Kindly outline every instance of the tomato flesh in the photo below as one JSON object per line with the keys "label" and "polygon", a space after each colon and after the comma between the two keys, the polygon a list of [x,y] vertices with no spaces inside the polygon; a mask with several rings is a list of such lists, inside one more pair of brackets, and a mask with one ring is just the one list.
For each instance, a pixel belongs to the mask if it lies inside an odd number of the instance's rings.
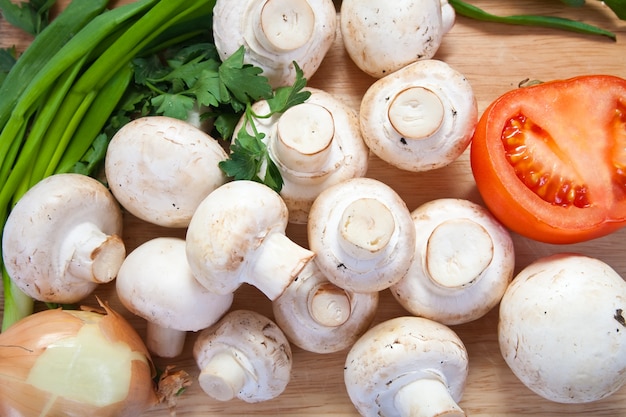
{"label": "tomato flesh", "polygon": [[518,177],[526,186],[546,202],[557,205],[566,206],[573,205],[577,207],[586,207],[590,205],[587,195],[587,186],[582,183],[577,183],[578,179],[574,178],[570,172],[554,172],[550,167],[561,166],[563,171],[567,171],[567,166],[563,166],[559,160],[554,160],[555,155],[558,159],[558,148],[547,132],[524,115],[520,114],[509,120],[503,131],[502,138],[506,158],[513,167]]}
{"label": "tomato flesh", "polygon": [[531,239],[551,243],[575,243],[603,236],[626,225],[626,79],[607,75],[590,75],[548,82],[530,87],[513,90],[496,99],[484,112],[475,130],[470,153],[472,170],[479,192],[490,211],[508,228]]}
{"label": "tomato flesh", "polygon": [[616,137],[621,138],[621,141],[616,141],[615,148],[611,154],[614,155],[613,162],[615,169],[615,181],[624,193],[626,189],[626,105],[620,102],[620,106],[616,109],[615,120],[613,127]]}

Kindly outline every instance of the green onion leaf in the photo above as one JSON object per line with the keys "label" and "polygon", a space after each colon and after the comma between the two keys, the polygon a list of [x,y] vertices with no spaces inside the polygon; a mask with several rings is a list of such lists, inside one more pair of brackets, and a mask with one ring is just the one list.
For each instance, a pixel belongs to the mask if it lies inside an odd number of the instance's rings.
{"label": "green onion leaf", "polygon": [[478,20],[499,23],[515,25],[532,26],[544,27],[558,29],[586,34],[604,36],[616,41],[616,36],[613,32],[588,24],[561,17],[532,15],[520,15],[500,16],[491,14],[475,6],[460,0],[448,0],[458,14],[467,17]]}

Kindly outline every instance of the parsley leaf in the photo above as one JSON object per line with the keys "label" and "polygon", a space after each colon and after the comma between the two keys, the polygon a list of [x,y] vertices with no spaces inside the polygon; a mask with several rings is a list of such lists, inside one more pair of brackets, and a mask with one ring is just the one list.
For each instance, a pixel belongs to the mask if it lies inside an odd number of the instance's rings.
{"label": "parsley leaf", "polygon": [[219,134],[222,138],[226,138],[230,140],[234,135],[235,128],[241,117],[239,113],[234,112],[231,107],[231,109],[224,109],[219,113],[211,114],[213,113],[207,113],[207,117],[214,117],[214,127]]}
{"label": "parsley leaf", "polygon": [[154,97],[151,100],[151,104],[156,107],[156,113],[162,114],[166,116],[184,120],[188,117],[188,113],[194,108],[195,100],[191,97],[186,96],[183,94],[164,93]]}
{"label": "parsley leaf", "polygon": [[189,91],[195,95],[198,101],[201,106],[207,106],[218,107],[224,100],[221,95],[220,81],[218,74],[214,71],[202,71],[199,77],[193,84]]}
{"label": "parsley leaf", "polygon": [[17,4],[7,0],[0,0],[0,9],[5,20],[11,24],[34,36],[38,35],[49,23],[49,11],[56,2],[56,0],[31,0]]}
{"label": "parsley leaf", "polygon": [[303,76],[303,73],[300,67],[294,61],[294,65],[296,70],[296,78],[294,84],[290,86],[279,87],[275,92],[273,97],[267,100],[272,113],[282,113],[289,108],[295,105],[300,104],[307,100],[311,95],[311,91],[301,91],[306,85],[306,80]]}
{"label": "parsley leaf", "polygon": [[249,103],[264,98],[272,97],[273,92],[267,78],[260,75],[263,69],[244,63],[244,51],[243,47],[224,62],[220,62],[215,45],[209,42],[198,42],[176,49],[163,51],[160,53],[138,58],[133,61],[135,72],[135,91],[145,96],[142,102],[137,104],[139,114],[143,115],[158,114],[187,120],[188,113],[202,107],[205,114],[200,117],[218,117],[216,130],[225,140],[230,140],[233,135],[234,127]]}
{"label": "parsley leaf", "polygon": [[14,46],[13,48],[0,49],[0,85],[1,85],[13,66],[17,61],[17,52]]}
{"label": "parsley leaf", "polygon": [[104,133],[100,133],[95,139],[88,150],[79,162],[78,161],[70,171],[70,172],[83,174],[85,175],[89,175],[94,172],[96,166],[104,160],[109,141],[108,136]]}
{"label": "parsley leaf", "polygon": [[220,162],[220,168],[229,176],[236,180],[251,180],[260,181],[259,173],[263,170],[264,164],[266,160],[267,148],[262,141],[264,134],[250,134],[245,129],[241,129],[238,133],[236,138],[231,144],[230,148],[231,154],[229,159]]}
{"label": "parsley leaf", "polygon": [[244,48],[240,47],[237,51],[224,61],[219,69],[220,80],[226,88],[225,95],[225,101],[229,102],[236,111],[243,111],[248,103],[272,97],[273,93],[272,88],[267,78],[261,75],[263,69],[248,64],[244,64]]}
{"label": "parsley leaf", "polygon": [[246,179],[261,182],[279,193],[284,183],[280,170],[271,158],[266,144],[263,140],[265,135],[257,131],[255,124],[255,118],[268,118],[275,114],[284,112],[289,108],[302,103],[310,97],[311,93],[303,90],[306,86],[306,80],[300,67],[294,62],[296,70],[296,78],[292,86],[278,87],[273,95],[267,99],[270,110],[268,114],[260,115],[254,113],[249,102],[244,115],[245,119],[242,127],[237,133],[237,137],[231,142],[229,159],[220,162],[219,166],[226,175],[237,180]]}

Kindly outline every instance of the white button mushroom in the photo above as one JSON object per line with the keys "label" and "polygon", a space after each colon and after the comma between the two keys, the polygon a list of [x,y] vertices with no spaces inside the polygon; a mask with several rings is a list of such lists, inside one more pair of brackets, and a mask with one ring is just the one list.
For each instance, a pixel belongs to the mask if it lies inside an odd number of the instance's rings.
{"label": "white button mushroom", "polygon": [[275,321],[292,343],[301,348],[310,352],[321,353],[332,353],[348,348],[369,328],[374,318],[378,304],[379,292],[363,293],[356,293],[342,289],[331,283],[320,271],[315,262],[310,262],[293,282],[287,288],[284,293],[272,303]]}
{"label": "white button mushroom", "polygon": [[271,300],[279,296],[315,254],[290,240],[285,233],[288,222],[288,210],[278,193],[261,183],[244,180],[238,180],[223,185],[212,192],[200,203],[190,222],[186,237],[188,260],[194,275],[208,289],[219,294],[232,293],[244,282],[255,286]]}
{"label": "white button mushroom", "polygon": [[392,73],[415,61],[432,58],[439,48],[445,34],[452,28],[455,18],[454,8],[444,0],[398,0],[391,2],[387,0],[342,0],[340,12],[340,29],[346,50],[351,59],[362,71],[375,78],[380,78]]}
{"label": "white button mushroom", "polygon": [[469,145],[478,119],[477,103],[471,86],[466,77],[442,61],[436,60],[422,60],[409,65],[388,76],[378,80],[369,87],[362,99],[360,109],[360,123],[363,139],[373,153],[390,164],[404,170],[416,172],[440,168],[449,164],[458,158]]}
{"label": "white button mushroom", "polygon": [[377,180],[369,178],[353,178],[334,185],[321,192],[312,205],[307,226],[309,246],[316,254],[314,261],[328,280],[341,288],[356,292],[370,292],[383,290],[399,281],[405,274],[409,268],[414,255],[415,243],[415,229],[407,206],[398,194],[389,186]]}
{"label": "white button mushroom", "polygon": [[[306,88],[312,94],[305,103],[292,107],[285,112],[271,117],[255,119],[255,126],[258,132],[265,134],[263,141],[267,144],[270,156],[281,173],[284,183],[280,193],[288,208],[290,223],[307,223],[310,207],[315,199],[323,189],[347,179],[365,176],[368,166],[369,150],[361,135],[357,112],[333,95],[318,89]],[[270,108],[266,100],[255,102],[252,109],[255,114],[269,114]],[[242,129],[246,118],[242,118],[235,131]]]}
{"label": "white button mushroom", "polygon": [[352,346],[345,360],[344,378],[349,397],[361,415],[367,417],[390,417],[394,416],[409,417],[462,417],[466,415],[458,404],[462,397],[468,373],[468,356],[465,346],[454,331],[442,324],[425,318],[413,317],[395,317],[371,328]]}
{"label": "white button mushroom", "polygon": [[285,335],[273,321],[257,312],[248,310],[235,310],[226,314],[221,320],[211,327],[201,331],[194,344],[193,355],[200,370],[198,381],[201,388],[208,396],[220,401],[227,401],[238,398],[246,402],[253,403],[270,400],[280,395],[285,389],[291,379],[292,359],[291,347]]}
{"label": "white button mushroom", "polygon": [[612,394],[626,384],[626,283],[620,275],[608,265],[600,260],[573,253],[561,253],[540,258],[518,273],[501,300],[498,338],[501,352],[508,366],[524,385],[537,394],[551,401],[562,403],[584,403],[602,399]]}
{"label": "white button mushroom", "polygon": [[17,287],[32,298],[44,302],[68,304],[78,302],[88,295],[100,284],[109,282],[115,278],[126,255],[125,247],[121,238],[122,228],[122,215],[119,205],[105,186],[93,178],[78,174],[55,174],[44,179],[36,184],[23,195],[12,210],[5,224],[2,239],[3,261],[7,272]]}
{"label": "white button mushroom", "polygon": [[245,50],[244,62],[262,68],[263,74],[274,88],[293,84],[296,74],[294,60],[302,70],[305,78],[309,78],[316,72],[335,38],[337,21],[335,8],[332,0],[218,0],[214,6],[213,32],[215,45],[220,57],[224,60],[233,54],[243,45]]}
{"label": "white button mushroom", "polygon": [[489,312],[500,300],[513,277],[515,263],[514,246],[509,232],[482,206],[467,200],[444,198],[425,203],[412,212],[416,235],[415,257],[407,274],[390,289],[397,301],[412,314],[432,319],[447,325],[455,325],[475,320]]}
{"label": "white button mushroom", "polygon": [[146,345],[151,352],[158,356],[171,358],[182,354],[187,331],[200,331],[214,324],[227,312],[233,302],[233,294],[216,294],[201,286],[192,273],[187,262],[185,241],[179,238],[159,237],[145,242],[128,254],[119,271],[116,281],[116,292],[123,305],[131,312],[145,319],[147,323]]}
{"label": "white button mushroom", "polygon": [[184,121],[164,116],[149,116],[134,120],[126,124],[114,135],[108,146],[105,162],[105,173],[111,191],[122,206],[132,214],[145,221],[165,227],[183,228],[187,227],[192,215],[200,201],[216,188],[226,182],[226,177],[218,166],[219,162],[229,157],[217,140],[201,130]]}

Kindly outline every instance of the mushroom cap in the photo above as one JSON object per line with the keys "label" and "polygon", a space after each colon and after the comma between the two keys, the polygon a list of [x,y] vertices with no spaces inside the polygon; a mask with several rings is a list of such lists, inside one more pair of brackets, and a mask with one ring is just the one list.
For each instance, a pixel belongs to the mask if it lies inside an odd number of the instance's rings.
{"label": "mushroom cap", "polygon": [[[213,33],[215,46],[223,61],[237,51],[242,45],[245,49],[244,62],[262,68],[265,76],[274,88],[292,84],[295,80],[296,72],[293,64],[294,60],[302,70],[305,78],[310,79],[316,72],[335,39],[337,22],[336,11],[333,0],[218,0],[214,6]],[[270,16],[266,22],[264,16]]]}
{"label": "mushroom cap", "polygon": [[32,298],[43,302],[64,303],[76,303],[88,295],[97,287],[98,282],[75,275],[69,263],[75,249],[76,240],[83,231],[98,231],[107,236],[110,242],[115,241],[117,249],[108,254],[106,275],[111,279],[115,278],[125,255],[125,250],[121,241],[122,227],[122,214],[118,203],[104,185],[95,179],[81,174],[54,174],[40,181],[28,190],[18,201],[10,213],[5,224],[2,237],[2,252],[4,265],[7,272],[17,287]]}
{"label": "mushroom cap", "polygon": [[193,355],[200,370],[204,369],[214,356],[224,352],[231,352],[236,359],[246,370],[246,378],[244,384],[236,395],[241,400],[252,403],[269,400],[278,396],[284,391],[290,380],[293,359],[290,344],[283,332],[273,321],[257,312],[249,310],[234,310],[229,312],[215,324],[199,333],[193,348]]}
{"label": "mushroom cap", "polygon": [[390,289],[397,301],[412,314],[432,319],[448,326],[469,322],[483,316],[497,305],[513,277],[515,262],[514,245],[509,232],[483,207],[470,201],[460,199],[442,198],[423,204],[411,213],[416,233],[415,257],[406,275]]}
{"label": "mushroom cap", "polygon": [[[254,181],[239,180],[224,184],[212,192],[200,203],[189,224],[186,237],[188,261],[192,271],[201,284],[212,291],[221,294],[234,292],[244,281],[256,285],[260,276],[256,275],[259,271],[258,249],[273,237],[284,236],[287,225],[288,211],[284,202],[277,193],[265,185]],[[269,262],[279,263],[289,267],[298,254],[288,252],[286,247],[281,246],[283,259],[270,259]],[[297,274],[305,264],[300,264],[298,270],[290,272]],[[314,255],[307,250],[308,260]],[[274,272],[275,278],[278,279],[278,274]]]}
{"label": "mushroom cap", "polygon": [[231,306],[234,294],[216,294],[203,287],[195,278],[188,265],[184,240],[172,237],[158,237],[145,242],[129,253],[119,271],[116,281],[116,289],[119,299],[126,308],[135,314],[161,327],[184,331],[196,331],[209,327],[219,320]]}
{"label": "mushroom cap", "polygon": [[107,180],[112,192],[121,205],[132,214],[145,221],[165,227],[183,228],[188,226],[190,219],[199,203],[213,190],[227,181],[217,163],[229,157],[217,140],[201,130],[182,120],[164,116],[146,116],[132,121],[123,126],[113,137],[108,146],[105,162],[105,171]]}
{"label": "mushroom cap", "polygon": [[[350,347],[370,326],[375,316],[379,298],[379,292],[363,293],[348,292],[337,287],[329,281],[319,270],[315,262],[310,262],[293,282],[287,288],[283,294],[275,300],[272,304],[275,321],[292,343],[301,348],[308,351],[321,354],[336,352]],[[317,317],[324,313],[325,317]]]}
{"label": "mushroom cap", "polygon": [[[332,185],[339,183],[347,179],[365,176],[368,168],[369,149],[362,139],[357,112],[337,97],[320,89],[308,87],[304,89],[312,94],[303,104],[292,107],[287,112],[255,120],[257,131],[265,134],[264,141],[268,147],[270,156],[280,171],[284,182],[280,194],[288,208],[290,223],[306,224],[311,205],[320,192]],[[325,145],[320,144],[318,149],[308,152],[303,147],[315,141],[310,136],[323,135],[320,131],[327,131],[330,126],[332,130]],[[252,104],[255,114],[267,114],[270,110],[269,105],[265,99]],[[289,132],[289,138],[281,138],[279,129],[284,129],[294,127],[294,133]],[[291,138],[303,141],[302,145],[286,143]],[[234,131],[238,131],[245,125],[243,116]],[[307,120],[306,113],[319,115]],[[286,126],[283,122],[289,118],[294,121]],[[301,109],[306,115],[295,114]]]}
{"label": "mushroom cap", "polygon": [[422,379],[437,379],[446,385],[453,399],[458,402],[462,397],[468,372],[468,356],[464,344],[454,331],[444,325],[426,318],[411,316],[393,318],[376,325],[363,334],[348,352],[345,363],[344,380],[349,397],[359,412],[364,416],[394,416],[399,414],[394,406],[394,397],[399,389],[414,381]]}
{"label": "mushroom cap", "polygon": [[551,401],[562,403],[584,403],[602,399],[617,391],[626,383],[626,336],[624,314],[626,310],[626,283],[621,276],[608,265],[600,260],[573,253],[560,253],[541,258],[521,270],[510,284],[501,301],[498,337],[501,352],[508,366],[524,385],[537,394]]}
{"label": "mushroom cap", "polygon": [[478,120],[477,103],[471,86],[466,77],[442,61],[430,59],[412,63],[392,74],[376,81],[368,89],[362,99],[360,109],[360,123],[363,139],[371,151],[386,162],[400,169],[416,172],[440,168],[449,164],[458,158],[468,146]]}
{"label": "mushroom cap", "polygon": [[351,59],[362,71],[375,78],[380,78],[390,74],[417,60],[432,58],[439,48],[445,34],[452,26],[454,21],[450,8],[446,8],[446,21],[444,25],[442,14],[442,2],[438,0],[406,0],[394,1],[392,8],[387,0],[345,0],[341,2],[340,19],[340,29],[344,45]]}
{"label": "mushroom cap", "polygon": [[[315,200],[311,208],[307,225],[309,248],[317,254],[314,259],[320,270],[331,282],[341,288],[356,292],[368,292],[379,291],[387,288],[400,280],[409,268],[414,255],[415,243],[415,229],[407,205],[392,188],[380,181],[364,177],[345,180],[326,189]],[[361,240],[352,247],[342,243],[349,239]]]}

